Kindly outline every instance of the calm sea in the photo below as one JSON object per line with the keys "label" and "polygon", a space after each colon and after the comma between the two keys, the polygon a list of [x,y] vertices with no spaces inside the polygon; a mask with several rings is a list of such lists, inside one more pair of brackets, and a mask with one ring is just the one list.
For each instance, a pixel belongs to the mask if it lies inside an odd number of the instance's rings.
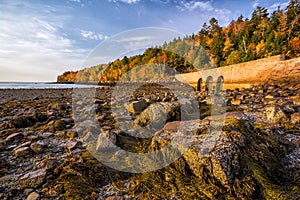
{"label": "calm sea", "polygon": [[97,88],[102,86],[91,85],[75,84],[61,84],[53,83],[35,82],[0,82],[0,89],[57,89],[62,88],[60,89],[69,88]]}

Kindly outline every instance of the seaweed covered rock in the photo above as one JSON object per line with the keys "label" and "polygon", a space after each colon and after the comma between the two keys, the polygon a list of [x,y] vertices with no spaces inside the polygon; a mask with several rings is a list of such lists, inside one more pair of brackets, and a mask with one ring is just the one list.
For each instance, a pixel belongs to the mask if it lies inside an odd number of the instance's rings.
{"label": "seaweed covered rock", "polygon": [[[166,146],[167,143],[175,140],[182,141],[187,148],[183,155],[173,163],[163,169],[153,172],[148,172],[132,176],[129,191],[132,195],[141,197],[143,199],[169,199],[173,197],[187,199],[297,199],[300,195],[300,190],[299,169],[293,168],[287,169],[285,161],[287,155],[295,150],[295,145],[277,133],[275,129],[263,128],[255,128],[254,124],[249,121],[235,118],[227,118],[222,129],[218,133],[210,126],[214,123],[213,119],[198,121],[194,120],[189,122],[191,126],[199,128],[196,134],[191,137],[179,130],[177,122],[168,123],[162,131],[157,133],[147,147],[149,151]],[[179,135],[181,139],[178,140]]]}
{"label": "seaweed covered rock", "polygon": [[272,122],[276,122],[275,123],[283,121],[288,121],[288,119],[282,108],[277,105],[273,105],[266,108],[266,115],[268,120]]}

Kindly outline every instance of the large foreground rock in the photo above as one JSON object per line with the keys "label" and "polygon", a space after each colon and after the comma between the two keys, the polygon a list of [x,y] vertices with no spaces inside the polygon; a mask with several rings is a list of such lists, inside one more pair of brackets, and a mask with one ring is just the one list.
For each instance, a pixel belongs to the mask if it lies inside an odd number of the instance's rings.
{"label": "large foreground rock", "polygon": [[[296,145],[290,142],[277,132],[279,130],[266,128],[266,125],[258,124],[236,117],[234,118],[226,118],[224,125],[221,129],[211,126],[217,124],[221,125],[222,120],[217,118],[199,121],[195,120],[187,122],[173,122],[166,124],[162,131],[156,133],[147,149],[151,151],[164,147],[172,142],[177,142],[187,148],[182,157],[177,160],[172,164],[163,169],[156,172],[149,172],[139,176],[135,176],[129,189],[135,193],[142,190],[141,198],[153,198],[162,199],[172,195],[184,199],[298,199],[300,195],[299,167],[288,165],[287,162],[295,162],[296,157],[287,157],[290,153],[296,150]],[[194,128],[199,129],[194,136],[188,134]],[[166,157],[161,157],[162,160],[166,160]],[[188,132],[184,131],[185,126]],[[173,153],[169,151],[169,156]],[[151,191],[146,189],[151,187]],[[162,181],[161,177],[165,177]]]}

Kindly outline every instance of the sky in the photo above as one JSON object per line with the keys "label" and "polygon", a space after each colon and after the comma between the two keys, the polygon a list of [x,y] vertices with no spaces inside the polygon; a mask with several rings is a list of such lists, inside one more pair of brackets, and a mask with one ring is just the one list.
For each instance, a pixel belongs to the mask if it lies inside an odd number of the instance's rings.
{"label": "sky", "polygon": [[[95,53],[95,49],[102,47],[98,54],[105,52],[104,44],[112,38],[119,38],[126,33],[127,39],[122,38],[123,46],[129,45],[134,51],[138,47],[151,47],[154,43],[145,40],[142,34],[147,34],[147,27],[158,28],[182,35],[188,35],[199,32],[204,22],[208,22],[213,16],[217,19],[220,25],[225,26],[241,15],[250,18],[254,9],[258,6],[267,8],[270,13],[279,6],[285,8],[289,1],[285,0],[196,0],[189,1],[185,0],[30,0],[0,0],[0,82],[15,81],[25,82],[44,81],[56,81],[56,76],[68,70],[76,70],[88,67],[86,60],[91,53]],[[106,56],[98,55],[99,59],[92,62],[97,64],[106,63],[123,55]],[[135,34],[127,34],[143,29],[146,30]]]}

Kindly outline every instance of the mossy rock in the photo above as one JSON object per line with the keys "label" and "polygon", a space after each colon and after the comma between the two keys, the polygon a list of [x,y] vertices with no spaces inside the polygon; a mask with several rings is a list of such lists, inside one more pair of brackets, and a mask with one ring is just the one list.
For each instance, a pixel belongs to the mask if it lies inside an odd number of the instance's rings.
{"label": "mossy rock", "polygon": [[[264,124],[253,124],[249,121],[234,119],[226,119],[223,129],[222,137],[228,138],[236,144],[238,148],[238,155],[239,168],[236,173],[232,178],[233,182],[226,183],[226,171],[223,171],[224,179],[220,176],[222,173],[215,173],[216,167],[222,172],[224,166],[212,157],[207,157],[199,158],[197,150],[188,149],[186,153],[172,164],[160,170],[136,175],[130,178],[131,182],[129,189],[129,193],[142,199],[168,199],[175,196],[180,199],[296,199],[300,196],[299,191],[300,181],[299,182],[300,172],[294,169],[288,176],[284,165],[280,162],[295,146]],[[149,149],[157,149],[161,145],[152,142],[147,144]]]}

